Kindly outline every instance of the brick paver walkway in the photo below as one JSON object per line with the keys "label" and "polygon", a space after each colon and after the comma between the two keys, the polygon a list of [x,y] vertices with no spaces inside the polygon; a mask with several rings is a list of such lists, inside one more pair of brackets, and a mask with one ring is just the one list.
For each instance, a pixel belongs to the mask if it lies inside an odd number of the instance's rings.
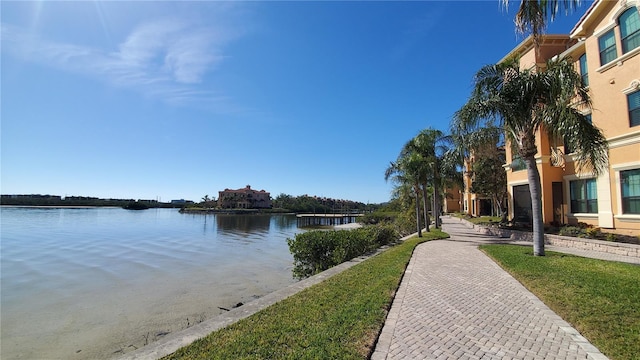
{"label": "brick paver walkway", "polygon": [[481,235],[453,220],[444,218],[443,230],[451,235],[451,239],[427,242],[417,247],[408,266],[371,359],[607,359],[603,354],[517,281],[476,248],[479,243],[494,242],[496,238]]}

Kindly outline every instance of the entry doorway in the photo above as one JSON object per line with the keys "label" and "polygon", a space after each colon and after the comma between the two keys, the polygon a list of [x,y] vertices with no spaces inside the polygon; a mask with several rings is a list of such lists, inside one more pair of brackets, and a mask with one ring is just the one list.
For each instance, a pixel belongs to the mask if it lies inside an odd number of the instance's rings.
{"label": "entry doorway", "polygon": [[479,205],[480,209],[479,210],[480,216],[492,216],[493,214],[493,208],[491,199],[480,199],[479,201]]}
{"label": "entry doorway", "polygon": [[528,183],[524,185],[513,186],[513,204],[514,216],[513,221],[521,223],[532,224],[532,208],[530,192]]}

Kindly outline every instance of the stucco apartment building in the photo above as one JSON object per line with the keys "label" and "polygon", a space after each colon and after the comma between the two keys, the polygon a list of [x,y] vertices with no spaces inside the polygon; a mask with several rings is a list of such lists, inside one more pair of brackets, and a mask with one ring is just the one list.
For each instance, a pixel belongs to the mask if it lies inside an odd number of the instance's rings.
{"label": "stucco apartment building", "polygon": [[445,213],[453,213],[462,211],[461,205],[463,201],[463,192],[459,186],[455,185],[445,189],[445,194],[442,205],[442,211]]}
{"label": "stucco apartment building", "polygon": [[[532,38],[526,39],[504,58],[518,56],[522,68],[544,67],[545,61],[555,56],[568,57],[574,60],[588,87],[592,100],[592,111],[585,110],[585,115],[589,115],[594,125],[601,129],[609,143],[609,166],[607,171],[596,177],[593,173],[578,172],[575,167],[573,151],[564,145],[562,139],[552,139],[546,134],[539,134],[536,139],[539,152],[536,157],[541,176],[544,223],[573,224],[580,222],[626,234],[640,235],[640,0],[595,1],[568,35],[545,35],[541,41],[539,51],[534,49]],[[509,217],[524,220],[531,217],[531,205],[528,190],[527,173],[523,163],[513,154],[507,145],[506,156],[507,185],[510,196]]]}
{"label": "stucco apartment building", "polygon": [[219,208],[228,209],[255,209],[272,208],[270,193],[263,190],[258,191],[251,189],[249,184],[245,188],[237,189],[236,190],[226,189],[223,191],[219,191],[219,195],[217,203]]}

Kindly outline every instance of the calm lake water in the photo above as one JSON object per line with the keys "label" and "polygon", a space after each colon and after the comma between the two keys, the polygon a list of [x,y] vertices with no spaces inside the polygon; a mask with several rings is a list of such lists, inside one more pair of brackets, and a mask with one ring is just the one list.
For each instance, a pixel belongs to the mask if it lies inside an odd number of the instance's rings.
{"label": "calm lake water", "polygon": [[153,209],[142,211],[129,211],[117,208],[54,209],[1,207],[1,354],[1,359],[79,359],[112,358],[159,339],[169,333],[181,330],[218,314],[240,302],[245,303],[295,282],[291,272],[293,260],[285,240],[302,231],[297,228],[295,215],[211,215],[181,214],[175,209]]}

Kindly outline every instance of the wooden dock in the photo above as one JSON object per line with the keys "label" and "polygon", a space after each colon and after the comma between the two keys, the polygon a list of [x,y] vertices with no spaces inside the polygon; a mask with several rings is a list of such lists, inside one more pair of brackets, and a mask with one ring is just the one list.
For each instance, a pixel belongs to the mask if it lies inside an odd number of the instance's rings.
{"label": "wooden dock", "polygon": [[364,215],[362,214],[357,214],[350,213],[346,214],[296,214],[298,227],[315,226],[330,226],[347,224],[356,222],[357,217]]}

